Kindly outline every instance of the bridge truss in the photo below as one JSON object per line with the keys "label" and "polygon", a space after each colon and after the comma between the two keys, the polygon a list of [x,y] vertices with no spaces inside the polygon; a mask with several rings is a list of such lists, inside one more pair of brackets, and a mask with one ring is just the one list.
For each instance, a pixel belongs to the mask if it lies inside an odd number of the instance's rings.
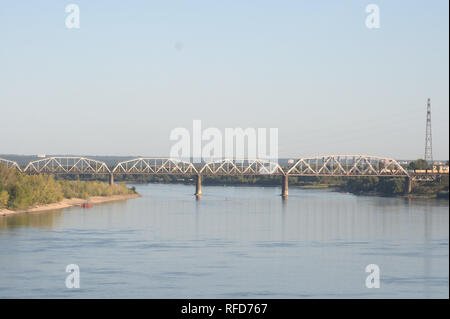
{"label": "bridge truss", "polygon": [[439,178],[444,174],[421,174],[406,171],[395,159],[382,157],[365,155],[326,155],[324,156],[308,157],[297,159],[292,166],[281,167],[278,163],[260,159],[226,159],[218,160],[199,165],[184,161],[171,158],[137,158],[121,162],[111,168],[104,162],[83,157],[51,157],[30,162],[23,170],[16,162],[0,158],[0,163],[28,174],[84,174],[89,175],[108,174],[110,184],[114,184],[114,175],[132,175],[136,174],[157,175],[173,175],[196,176],[196,195],[201,195],[202,176],[213,176],[217,175],[233,176],[266,175],[281,176],[282,190],[282,196],[288,196],[288,176],[339,176],[343,177],[362,176],[395,177],[404,177],[407,190],[411,191],[412,181],[433,181]]}
{"label": "bridge truss", "polygon": [[83,157],[51,157],[40,160],[33,161],[28,164],[23,171],[26,173],[35,174],[40,174],[44,173],[51,174],[110,174],[110,170],[107,165],[103,162]]}
{"label": "bridge truss", "polygon": [[117,174],[149,174],[160,175],[164,174],[181,175],[191,175],[198,174],[198,171],[192,163],[169,158],[138,158],[127,161],[121,162],[116,165],[112,171],[112,173]]}
{"label": "bridge truss", "polygon": [[292,167],[288,169],[286,174],[290,176],[392,176],[399,176],[408,177],[409,175],[407,171],[394,159],[381,157],[362,155],[327,155],[325,156],[311,157],[298,159]]}
{"label": "bridge truss", "polygon": [[226,159],[224,160],[215,161],[205,164],[201,169],[199,174],[206,175],[285,175],[285,174],[282,168],[278,163],[257,159]]}
{"label": "bridge truss", "polygon": [[[259,159],[223,159],[196,166],[192,163],[170,158],[138,158],[120,162],[114,168],[109,168],[105,162],[95,160],[83,157],[52,157],[30,162],[22,171],[26,173],[37,174],[43,173],[54,174],[149,174],[161,175],[163,174],[184,175],[274,175],[303,176],[367,176],[406,177],[411,176],[397,161],[391,158],[363,155],[328,155],[324,156],[299,158],[292,166],[283,168],[278,163]],[[0,163],[4,163],[9,167],[14,167],[21,171],[20,166],[15,162],[0,158]]]}
{"label": "bridge truss", "polygon": [[20,171],[21,171],[21,168],[20,167],[16,162],[1,158],[0,159],[0,164],[3,164],[7,166],[5,167],[15,168]]}

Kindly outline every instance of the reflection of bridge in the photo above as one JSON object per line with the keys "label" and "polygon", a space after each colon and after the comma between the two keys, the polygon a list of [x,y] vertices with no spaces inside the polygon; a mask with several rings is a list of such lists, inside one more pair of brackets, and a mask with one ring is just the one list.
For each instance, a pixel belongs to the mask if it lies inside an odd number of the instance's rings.
{"label": "reflection of bridge", "polygon": [[364,176],[391,177],[405,177],[405,191],[410,193],[412,180],[433,180],[442,174],[415,174],[406,170],[394,159],[374,156],[360,155],[327,155],[297,159],[291,166],[283,167],[274,162],[257,159],[226,159],[199,164],[168,158],[138,158],[118,163],[114,167],[110,167],[104,162],[82,157],[51,157],[30,162],[22,169],[16,162],[0,159],[0,163],[5,164],[9,167],[14,167],[24,173],[31,174],[109,175],[110,183],[114,184],[114,175],[133,175],[137,174],[156,175],[179,175],[196,177],[196,195],[201,196],[202,176],[211,176],[226,175],[230,176],[247,175],[263,175],[282,176],[282,196],[288,196],[288,176],[336,176],[341,177]]}

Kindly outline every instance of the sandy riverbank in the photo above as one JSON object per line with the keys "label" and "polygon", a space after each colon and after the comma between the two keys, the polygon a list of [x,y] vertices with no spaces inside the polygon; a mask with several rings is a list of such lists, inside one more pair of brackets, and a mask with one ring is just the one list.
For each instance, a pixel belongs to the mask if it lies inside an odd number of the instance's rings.
{"label": "sandy riverbank", "polygon": [[[54,203],[45,205],[39,205],[32,207],[26,209],[13,211],[11,210],[0,209],[0,217],[13,214],[26,213],[39,212],[43,211],[61,209],[76,206],[80,206],[81,204],[86,202],[86,199],[76,198],[70,199],[64,199],[58,203]],[[89,202],[93,204],[98,204],[102,203],[122,200],[126,200],[140,197],[140,194],[127,194],[125,195],[99,196],[90,197]]]}

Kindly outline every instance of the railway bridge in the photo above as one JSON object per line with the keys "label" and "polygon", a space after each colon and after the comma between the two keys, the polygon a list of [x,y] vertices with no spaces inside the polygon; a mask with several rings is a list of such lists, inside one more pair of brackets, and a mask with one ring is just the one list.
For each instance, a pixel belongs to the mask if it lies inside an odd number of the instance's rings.
{"label": "railway bridge", "polygon": [[195,196],[200,197],[202,193],[202,176],[248,176],[265,175],[280,176],[282,181],[281,186],[281,196],[288,197],[288,180],[290,176],[317,176],[354,177],[358,176],[395,177],[401,177],[405,179],[405,193],[411,192],[412,186],[412,181],[427,181],[434,180],[443,174],[425,173],[418,174],[408,171],[398,163],[395,159],[377,156],[363,155],[324,155],[297,159],[290,165],[282,167],[276,162],[259,159],[222,159],[200,164],[169,158],[136,158],[118,163],[111,167],[104,162],[84,157],[50,157],[30,162],[22,167],[15,162],[0,158],[0,162],[27,174],[102,175],[109,176],[109,183],[114,184],[114,175],[170,175],[191,176],[195,178],[196,184]]}

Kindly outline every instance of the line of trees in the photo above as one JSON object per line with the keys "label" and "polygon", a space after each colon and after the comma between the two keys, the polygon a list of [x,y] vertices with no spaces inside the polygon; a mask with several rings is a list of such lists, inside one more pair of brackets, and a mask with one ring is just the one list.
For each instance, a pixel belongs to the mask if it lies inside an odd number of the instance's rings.
{"label": "line of trees", "polygon": [[430,169],[431,167],[427,161],[423,159],[418,159],[414,161],[409,163],[407,168],[411,170],[423,170]]}
{"label": "line of trees", "polygon": [[106,196],[127,194],[134,193],[135,189],[128,189],[125,184],[116,184],[111,186],[105,183],[96,181],[78,181],[56,180],[52,175],[25,175],[12,168],[9,168],[4,165],[0,164],[0,209],[22,209],[37,205],[49,204],[61,201],[64,198],[82,198],[86,199],[92,196]]}
{"label": "line of trees", "polygon": [[344,189],[350,192],[355,193],[365,193],[374,192],[386,195],[398,195],[404,193],[405,187],[405,178],[391,178],[387,177],[379,178],[375,176],[374,177],[370,176],[371,177],[355,177],[349,178],[343,186]]}

